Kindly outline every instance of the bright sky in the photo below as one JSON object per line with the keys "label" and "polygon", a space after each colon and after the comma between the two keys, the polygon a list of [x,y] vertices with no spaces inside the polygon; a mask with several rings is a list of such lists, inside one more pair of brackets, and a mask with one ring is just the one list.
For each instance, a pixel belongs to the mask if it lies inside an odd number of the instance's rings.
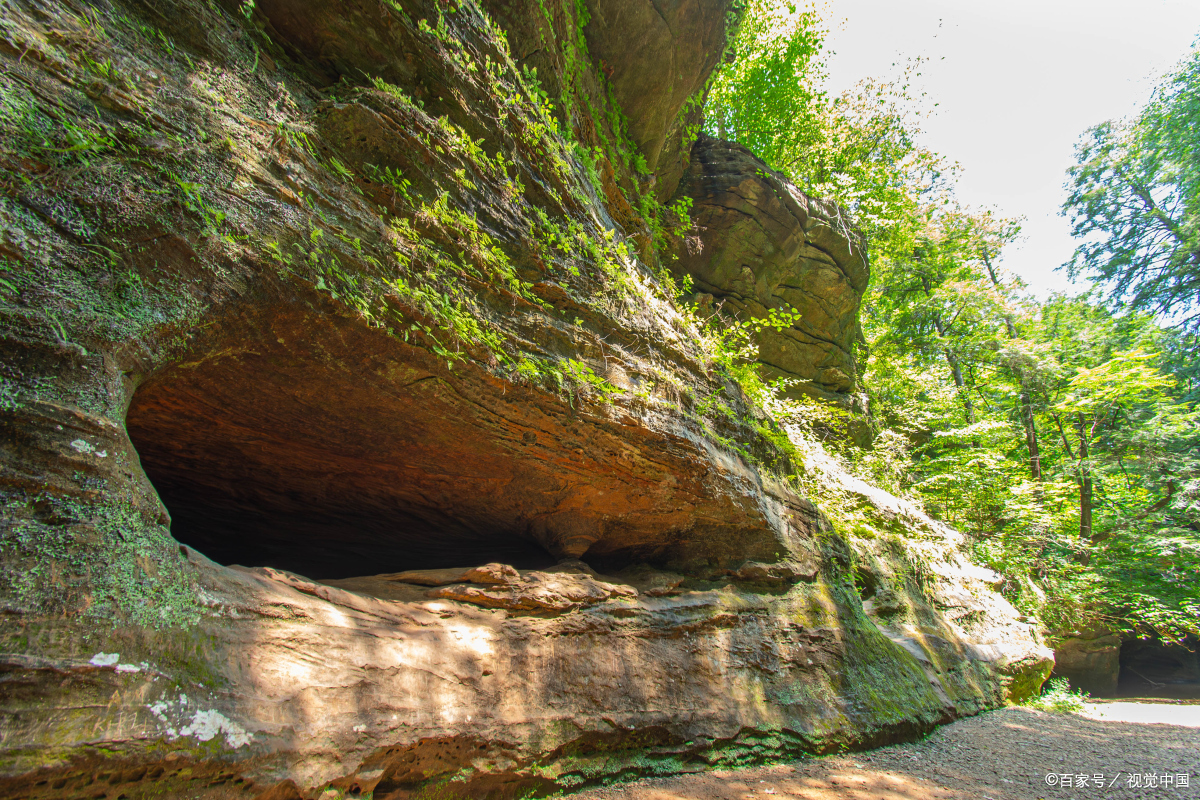
{"label": "bright sky", "polygon": [[935,115],[924,123],[926,146],[963,165],[957,196],[967,205],[994,207],[1004,216],[1024,216],[1024,240],[1008,249],[1003,265],[1021,276],[1038,295],[1071,288],[1064,272],[1053,271],[1072,256],[1074,248],[1067,219],[1057,214],[1065,197],[1065,171],[1073,162],[1073,146],[1085,129],[1102,121],[1132,115],[1149,97],[1160,77],[1185,56],[1200,30],[1200,0],[829,0],[830,45],[835,52],[830,64],[831,89],[838,93],[863,77],[895,75],[892,64],[916,56],[929,56],[921,86],[938,105]]}

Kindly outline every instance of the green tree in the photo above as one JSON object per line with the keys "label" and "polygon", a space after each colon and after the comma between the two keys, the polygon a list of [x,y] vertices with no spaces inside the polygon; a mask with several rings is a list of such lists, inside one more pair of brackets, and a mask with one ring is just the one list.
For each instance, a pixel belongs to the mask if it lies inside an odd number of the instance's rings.
{"label": "green tree", "polygon": [[1072,276],[1086,274],[1105,287],[1118,305],[1168,315],[1183,328],[1200,332],[1200,41],[1189,56],[1156,91],[1149,105],[1131,122],[1105,122],[1087,131],[1076,151],[1077,164],[1069,170],[1070,193],[1063,210],[1071,218],[1074,236],[1081,241],[1067,269]]}
{"label": "green tree", "polygon": [[818,85],[825,76],[823,41],[826,34],[815,11],[768,0],[750,0],[744,9],[730,53],[731,61],[720,70],[710,90],[705,109],[705,129],[711,134],[726,140],[741,143],[777,169],[784,169],[796,153],[804,152],[821,138],[822,115],[828,98]]}
{"label": "green tree", "polygon": [[717,74],[705,105],[705,130],[711,135],[742,144],[813,195],[834,200],[849,211],[875,252],[908,249],[921,204],[947,189],[947,178],[956,167],[919,144],[922,99],[913,89],[922,61],[910,61],[896,80],[865,79],[836,98],[820,88],[826,76],[824,41],[827,32],[814,8],[770,0],[748,0],[732,49],[732,61]]}
{"label": "green tree", "polygon": [[1009,345],[1021,353],[1021,387],[1029,393],[1042,448],[1043,482],[1010,487],[1011,500],[994,535],[981,537],[977,547],[987,561],[1008,574],[1024,575],[1038,587],[1037,611],[1053,629],[1064,630],[1095,621],[1123,631],[1177,638],[1200,627],[1200,587],[1188,581],[1200,571],[1200,515],[1196,515],[1197,416],[1170,373],[1172,333],[1162,329],[1149,314],[1116,315],[1088,299],[1058,297],[1034,305],[1015,321],[1023,336]]}
{"label": "green tree", "polygon": [[1009,331],[1015,336],[1003,286],[990,263],[1004,245],[1014,240],[1020,229],[1015,221],[998,219],[990,212],[973,212],[946,201],[922,205],[920,216],[909,217],[908,249],[901,251],[894,240],[891,252],[874,252],[874,278],[867,304],[867,328],[872,334],[872,347],[883,357],[889,351],[903,350],[923,354],[927,363],[944,360],[968,425],[977,421],[972,385],[980,361],[992,358],[1000,324],[1007,321]]}
{"label": "green tree", "polygon": [[[1155,355],[1139,350],[1116,353],[1112,358],[1095,367],[1081,369],[1067,382],[1063,396],[1050,410],[1062,438],[1064,450],[1075,460],[1080,502],[1080,537],[1090,542],[1094,537],[1093,518],[1095,489],[1093,455],[1096,445],[1119,425],[1135,423],[1137,406],[1158,401],[1162,396],[1163,390],[1174,386],[1174,382],[1149,363]],[[1077,448],[1073,448],[1066,432],[1068,426],[1075,428]]]}

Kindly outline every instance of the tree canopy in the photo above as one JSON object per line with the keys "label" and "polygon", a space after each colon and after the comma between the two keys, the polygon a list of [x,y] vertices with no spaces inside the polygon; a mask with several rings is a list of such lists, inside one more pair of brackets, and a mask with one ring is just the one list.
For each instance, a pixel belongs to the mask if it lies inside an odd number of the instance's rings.
{"label": "tree canopy", "polygon": [[1189,56],[1158,88],[1151,102],[1132,121],[1107,121],[1088,130],[1076,151],[1077,164],[1069,170],[1070,193],[1064,205],[1080,243],[1069,265],[1069,274],[1091,276],[1118,306],[1160,313],[1188,331],[1200,332],[1200,41]]}
{"label": "tree canopy", "polygon": [[865,451],[848,442],[827,442],[856,474],[916,503],[967,534],[974,557],[1006,577],[1003,591],[1013,602],[1059,634],[1088,625],[1171,640],[1200,633],[1200,413],[1196,409],[1195,336],[1200,329],[1200,49],[1169,76],[1133,122],[1100,124],[1086,133],[1069,176],[1071,192],[1066,204],[1080,244],[1069,270],[1094,278],[1096,290],[1081,297],[1034,298],[1002,268],[1003,251],[1019,237],[1020,221],[960,205],[954,197],[955,164],[920,145],[919,61],[893,80],[865,79],[855,90],[834,98],[821,89],[825,74],[822,21],[816,12],[751,0],[734,48],[736,60],[717,78],[706,110],[709,133],[741,142],[808,191],[840,202],[867,236],[872,275],[862,319],[870,353],[864,375],[875,445]]}

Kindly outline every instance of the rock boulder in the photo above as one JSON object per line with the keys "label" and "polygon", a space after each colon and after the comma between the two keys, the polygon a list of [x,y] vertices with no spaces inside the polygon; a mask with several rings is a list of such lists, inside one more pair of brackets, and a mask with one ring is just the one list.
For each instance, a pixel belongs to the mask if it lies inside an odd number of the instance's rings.
{"label": "rock boulder", "polygon": [[858,316],[869,275],[864,241],[850,228],[846,214],[831,204],[806,196],[785,176],[773,170],[744,147],[701,134],[692,151],[690,165],[678,189],[677,198],[690,198],[693,230],[679,239],[676,273],[692,277],[697,292],[710,294],[723,312],[738,318],[764,318],[771,309],[799,311],[800,321],[780,331],[768,327],[759,334],[760,358],[768,377],[796,379],[795,391],[854,407],[858,373],[854,353],[861,336]]}

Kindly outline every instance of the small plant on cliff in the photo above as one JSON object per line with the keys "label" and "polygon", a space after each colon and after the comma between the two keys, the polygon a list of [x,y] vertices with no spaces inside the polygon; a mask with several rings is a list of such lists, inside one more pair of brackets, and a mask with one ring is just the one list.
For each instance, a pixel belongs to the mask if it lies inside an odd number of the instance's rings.
{"label": "small plant on cliff", "polygon": [[1064,678],[1056,678],[1047,682],[1041,695],[1036,696],[1027,701],[1024,705],[1034,709],[1062,713],[1077,713],[1084,710],[1090,697],[1087,693],[1071,689],[1068,680]]}
{"label": "small plant on cliff", "polygon": [[603,402],[607,402],[613,394],[618,394],[621,390],[602,376],[596,374],[592,367],[575,359],[566,359],[561,365],[563,374],[566,380],[572,387],[575,394],[591,394],[596,396]]}
{"label": "small plant on cliff", "polygon": [[716,313],[703,321],[701,327],[705,333],[705,346],[714,365],[736,373],[735,378],[759,361],[759,345],[757,337],[765,330],[782,331],[795,325],[801,318],[801,313],[791,307],[770,309],[764,318],[732,319]]}

